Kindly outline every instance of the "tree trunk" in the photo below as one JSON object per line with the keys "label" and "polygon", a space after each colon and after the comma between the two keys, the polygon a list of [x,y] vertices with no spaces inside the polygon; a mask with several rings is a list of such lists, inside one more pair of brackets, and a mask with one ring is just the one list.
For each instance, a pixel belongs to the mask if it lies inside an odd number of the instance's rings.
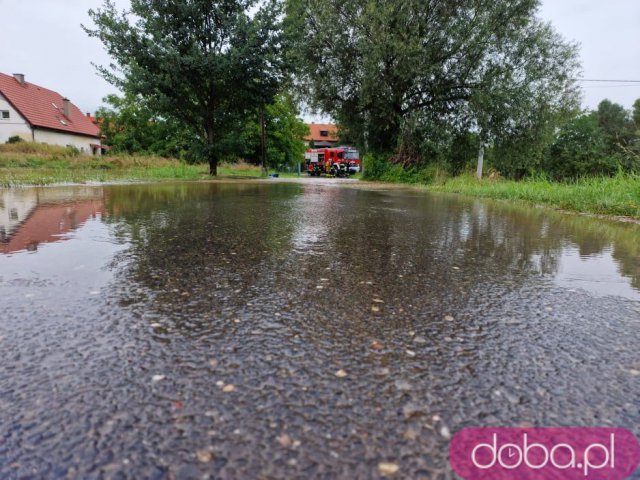
{"label": "tree trunk", "polygon": [[214,153],[210,152],[209,155],[209,163],[210,175],[213,176],[217,176],[217,165],[218,161],[217,157]]}
{"label": "tree trunk", "polygon": [[217,176],[217,164],[218,162],[217,153],[214,148],[215,138],[215,133],[213,127],[207,127],[207,154],[210,171],[210,176]]}
{"label": "tree trunk", "polygon": [[477,171],[476,175],[478,179],[482,179],[483,174],[484,158],[484,142],[482,141],[481,140],[478,155],[478,160]]}

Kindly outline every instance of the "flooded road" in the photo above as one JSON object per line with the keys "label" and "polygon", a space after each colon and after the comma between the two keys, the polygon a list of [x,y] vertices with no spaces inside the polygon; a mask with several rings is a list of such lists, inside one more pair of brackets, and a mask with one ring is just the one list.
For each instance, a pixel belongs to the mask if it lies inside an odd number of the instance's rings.
{"label": "flooded road", "polygon": [[396,478],[454,479],[447,460],[450,437],[464,427],[551,426],[623,427],[640,434],[640,227],[461,197],[425,194],[414,190],[352,188],[351,183],[311,182],[301,183],[235,182],[0,190],[0,478],[132,478],[171,479],[222,478],[377,478],[386,471],[380,463],[397,464]]}

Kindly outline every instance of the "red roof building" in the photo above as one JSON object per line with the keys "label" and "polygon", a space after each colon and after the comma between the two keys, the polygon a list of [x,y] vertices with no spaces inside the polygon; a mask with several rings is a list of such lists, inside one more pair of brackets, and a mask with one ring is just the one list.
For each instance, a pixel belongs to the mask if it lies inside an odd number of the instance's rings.
{"label": "red roof building", "polygon": [[29,141],[65,146],[73,146],[86,153],[98,153],[100,145],[100,128],[76,106],[69,100],[58,93],[26,81],[24,75],[20,74],[8,75],[0,73],[0,143],[6,142],[9,138],[17,136]]}
{"label": "red roof building", "polygon": [[39,245],[59,242],[72,238],[72,234],[90,220],[99,218],[104,210],[104,195],[101,190],[74,188],[74,200],[68,200],[68,190],[48,189],[10,189],[0,190],[0,255],[29,250],[36,250]]}
{"label": "red roof building", "polygon": [[0,254],[8,254],[26,250],[35,251],[40,244],[54,243],[66,240],[70,238],[69,234],[81,227],[89,220],[97,218],[102,213],[103,203],[96,201],[87,201],[64,205],[38,205],[24,223],[20,224],[16,232],[5,240],[0,237]]}
{"label": "red roof building", "polygon": [[312,123],[308,125],[310,132],[310,134],[305,137],[305,141],[309,142],[309,145],[317,148],[328,147],[332,147],[337,145],[339,141],[338,129],[336,125],[332,124],[320,124]]}

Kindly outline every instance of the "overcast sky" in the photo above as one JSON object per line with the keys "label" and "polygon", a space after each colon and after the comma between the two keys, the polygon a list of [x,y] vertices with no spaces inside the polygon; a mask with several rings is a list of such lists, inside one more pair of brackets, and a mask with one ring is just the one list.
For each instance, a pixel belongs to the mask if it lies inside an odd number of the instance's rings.
{"label": "overcast sky", "polygon": [[[102,5],[102,0],[0,0],[0,17],[2,21],[0,32],[0,73],[25,73],[27,80],[56,91],[68,97],[84,111],[95,111],[104,96],[115,90],[98,76],[90,63],[107,64],[109,59],[98,41],[87,37],[79,25],[90,23],[87,13],[88,9]],[[580,43],[584,74],[585,79],[603,79],[640,80],[640,0],[544,0],[540,14],[543,18],[552,22],[558,31],[566,38]],[[626,86],[585,83],[584,102],[585,107],[595,107],[605,97],[629,107],[640,96],[640,84]],[[123,6],[128,5],[128,0],[117,0],[116,4]]]}

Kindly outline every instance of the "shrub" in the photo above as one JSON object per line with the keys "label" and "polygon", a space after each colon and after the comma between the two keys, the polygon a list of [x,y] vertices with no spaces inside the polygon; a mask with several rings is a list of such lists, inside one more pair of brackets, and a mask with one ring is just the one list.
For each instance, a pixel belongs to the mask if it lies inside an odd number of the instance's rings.
{"label": "shrub", "polygon": [[7,144],[14,144],[22,142],[24,142],[24,141],[21,137],[16,135],[17,136],[13,136],[9,137],[6,143]]}
{"label": "shrub", "polygon": [[376,180],[380,180],[391,167],[389,163],[385,157],[378,154],[368,153],[363,157],[364,177],[365,179]]}
{"label": "shrub", "polygon": [[598,124],[598,120],[595,115],[581,115],[563,127],[548,151],[544,161],[544,170],[556,179],[573,179],[588,175],[613,175],[618,167],[620,161],[608,152],[606,136]]}
{"label": "shrub", "polygon": [[78,148],[72,145],[67,145],[66,149],[67,149],[71,156],[76,156],[80,154],[81,152]]}
{"label": "shrub", "polygon": [[415,175],[418,183],[438,185],[444,184],[450,176],[449,171],[446,165],[436,164],[435,163],[426,166],[416,171]]}
{"label": "shrub", "polygon": [[[381,181],[393,183],[417,183],[418,179],[416,175],[416,170],[411,168],[405,169],[402,165],[394,164],[389,164],[388,167],[380,177]],[[366,167],[365,169],[365,175],[366,173]]]}
{"label": "shrub", "polygon": [[446,153],[445,158],[449,172],[454,175],[458,175],[464,171],[475,168],[478,156],[478,152],[480,144],[480,140],[478,135],[474,133],[461,133],[454,137]]}

